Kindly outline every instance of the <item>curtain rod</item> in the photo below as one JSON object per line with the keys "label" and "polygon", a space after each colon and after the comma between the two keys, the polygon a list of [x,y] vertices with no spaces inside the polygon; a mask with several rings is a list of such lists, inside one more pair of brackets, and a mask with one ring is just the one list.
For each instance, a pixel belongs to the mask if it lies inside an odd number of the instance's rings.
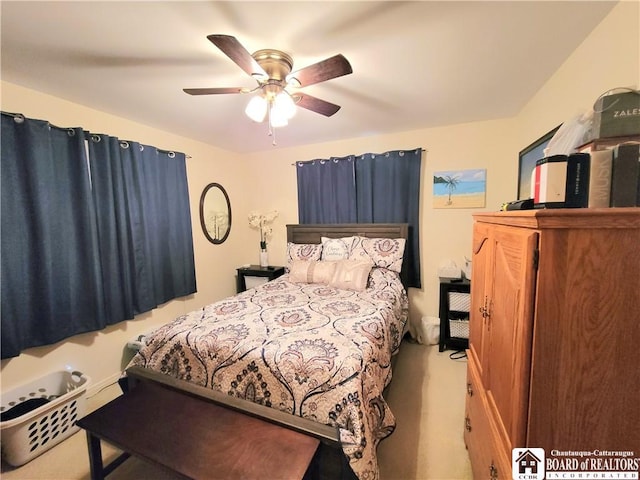
{"label": "curtain rod", "polygon": [[[18,122],[23,122],[27,119],[23,114],[19,113],[15,113],[2,111],[2,113],[12,117]],[[47,121],[50,126],[59,130],[65,130],[69,132],[76,132],[72,127],[60,127]],[[175,154],[175,152],[171,150],[166,150],[151,146],[151,147],[155,148],[159,152],[167,154]],[[191,159],[192,157],[185,153],[186,159]],[[129,141],[123,140],[124,142],[129,143]],[[96,135],[95,133],[91,135]]]}
{"label": "curtain rod", "polygon": [[[173,151],[160,149],[156,147],[156,150],[159,152],[167,154],[176,153]],[[186,159],[190,159],[193,158],[189,155],[183,152],[180,153],[184,153]]]}
{"label": "curtain rod", "polygon": [[[330,157],[326,159],[316,159],[300,161],[297,161],[289,165],[294,166],[299,164],[310,163],[317,161],[326,161],[351,157],[360,157],[364,155],[368,155],[372,153],[365,153],[363,154],[353,155],[353,154],[342,157]],[[419,147],[420,148],[397,150],[403,152],[409,152],[419,150],[422,152],[427,152],[427,150],[423,148]],[[374,155],[387,155],[390,151],[386,152],[378,153],[371,154]]]}

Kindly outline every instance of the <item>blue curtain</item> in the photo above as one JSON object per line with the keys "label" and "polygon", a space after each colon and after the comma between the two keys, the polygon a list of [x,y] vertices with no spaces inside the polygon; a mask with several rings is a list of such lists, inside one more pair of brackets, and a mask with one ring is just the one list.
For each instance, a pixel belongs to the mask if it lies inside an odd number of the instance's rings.
{"label": "blue curtain", "polygon": [[422,148],[406,151],[400,150],[377,154],[368,153],[357,157],[355,164],[357,203],[357,223],[409,223],[409,233],[405,251],[403,269],[407,286],[421,288],[419,240],[419,217],[421,166]]}
{"label": "blue curtain", "polygon": [[54,343],[75,334],[98,330],[152,309],[163,302],[196,292],[191,220],[184,154],[159,151],[155,148],[103,135],[96,135],[77,129],[60,129],[45,122],[2,113],[2,358],[16,356],[25,348]]}
{"label": "blue curtain", "polygon": [[1,243],[1,329],[2,358],[17,356],[23,348],[54,343],[74,334],[104,328],[105,322],[101,307],[103,300],[97,231],[82,129],[59,129],[43,121],[26,119],[2,114],[1,172]]}
{"label": "blue curtain", "polygon": [[195,269],[185,159],[183,153],[161,152],[155,148],[105,135],[90,135],[89,148],[94,200],[96,204],[106,303],[105,310],[114,321],[132,318],[136,314],[150,310],[169,300],[196,292]]}
{"label": "blue curtain", "polygon": [[146,237],[149,247],[146,257],[150,266],[147,276],[153,286],[153,307],[178,297],[196,293],[194,251],[185,158],[184,153],[172,152],[163,152],[153,147],[132,143],[131,148],[134,153],[137,147],[140,151],[139,160],[142,166],[142,176],[139,180],[139,187],[146,196],[144,204],[144,225],[146,229]]}
{"label": "blue curtain", "polygon": [[381,154],[368,153],[363,155],[302,162],[297,162],[298,199],[299,222],[303,224],[323,223],[409,223],[409,237],[406,245],[403,271],[406,286],[421,288],[419,240],[419,211],[422,149],[418,149],[392,151]]}
{"label": "blue curtain", "polygon": [[354,156],[347,157],[315,160],[296,163],[298,192],[299,222],[304,224],[355,223],[357,218],[356,201]]}

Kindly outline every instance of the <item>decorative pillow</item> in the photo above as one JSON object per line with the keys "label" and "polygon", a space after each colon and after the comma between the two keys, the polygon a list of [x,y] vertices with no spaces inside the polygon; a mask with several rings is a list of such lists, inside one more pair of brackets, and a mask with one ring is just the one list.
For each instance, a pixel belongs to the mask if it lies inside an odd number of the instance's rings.
{"label": "decorative pillow", "polygon": [[362,241],[367,237],[354,236],[350,246],[349,258],[356,260],[368,260],[373,263],[368,254],[364,249],[362,245]]}
{"label": "decorative pillow", "polygon": [[294,283],[315,283],[328,284],[331,282],[336,266],[336,262],[322,262],[314,261],[294,260],[290,266],[289,280]]}
{"label": "decorative pillow", "polygon": [[334,261],[346,259],[350,258],[350,253],[353,243],[357,237],[353,236],[351,237],[335,238],[321,237],[322,247],[322,260],[330,261]]}
{"label": "decorative pillow", "polygon": [[290,269],[292,262],[296,260],[315,261],[320,260],[322,251],[322,244],[297,244],[289,242],[288,241],[287,248],[288,269]]}
{"label": "decorative pillow", "polygon": [[361,245],[363,250],[376,267],[386,268],[395,272],[400,273],[401,271],[406,240],[402,238],[362,238]]}
{"label": "decorative pillow", "polygon": [[361,291],[366,290],[370,271],[374,267],[369,261],[363,260],[341,260],[336,262],[335,271],[329,285],[336,288],[357,291]]}

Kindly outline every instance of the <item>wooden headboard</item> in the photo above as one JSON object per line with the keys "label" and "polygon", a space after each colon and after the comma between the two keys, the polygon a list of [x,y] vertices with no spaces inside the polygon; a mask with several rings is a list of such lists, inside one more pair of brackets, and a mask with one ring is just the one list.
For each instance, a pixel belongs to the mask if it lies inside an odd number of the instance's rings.
{"label": "wooden headboard", "polygon": [[[382,223],[370,224],[362,223],[360,224],[290,224],[286,225],[287,231],[287,242],[301,244],[314,244],[321,243],[321,237],[338,238],[352,236],[359,236],[371,238],[401,238],[408,239],[408,224],[404,223],[392,223],[386,224]],[[402,271],[400,276],[405,288],[407,284],[406,267],[407,258],[405,257],[403,261]]]}
{"label": "wooden headboard", "polygon": [[367,224],[363,223],[361,224],[287,224],[287,241],[293,243],[321,243],[321,237],[338,238],[352,236],[359,236],[373,238],[408,238],[408,224],[401,223],[395,224]]}

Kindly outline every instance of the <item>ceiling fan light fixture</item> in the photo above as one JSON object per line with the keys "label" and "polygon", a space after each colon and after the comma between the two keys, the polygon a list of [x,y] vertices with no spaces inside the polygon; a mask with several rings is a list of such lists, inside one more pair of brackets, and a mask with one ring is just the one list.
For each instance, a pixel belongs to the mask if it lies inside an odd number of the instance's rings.
{"label": "ceiling fan light fixture", "polygon": [[339,106],[309,95],[291,94],[286,88],[301,88],[352,73],[352,67],[343,55],[339,54],[293,72],[293,58],[287,53],[273,49],[263,49],[250,54],[234,36],[221,34],[211,34],[206,37],[246,73],[252,77],[259,85],[253,89],[242,87],[210,88],[197,88],[183,89],[188,95],[196,95],[258,93],[246,104],[245,113],[250,119],[260,124],[267,119],[269,135],[273,138],[272,144],[275,145],[275,133],[276,127],[286,126],[299,107],[330,117],[340,110]]}
{"label": "ceiling fan light fixture", "polygon": [[249,102],[245,110],[246,115],[252,120],[258,123],[263,122],[267,113],[267,100],[262,96],[256,94]]}
{"label": "ceiling fan light fixture", "polygon": [[301,88],[302,86],[300,82],[296,77],[292,76],[287,76],[286,82],[288,87],[297,88]]}
{"label": "ceiling fan light fixture", "polygon": [[280,112],[276,110],[272,109],[269,119],[270,125],[273,128],[278,128],[283,127],[288,125],[288,119]]}
{"label": "ceiling fan light fixture", "polygon": [[278,114],[284,116],[287,120],[292,118],[296,112],[296,106],[294,101],[288,92],[284,90],[275,97],[273,106],[273,110],[277,110]]}

